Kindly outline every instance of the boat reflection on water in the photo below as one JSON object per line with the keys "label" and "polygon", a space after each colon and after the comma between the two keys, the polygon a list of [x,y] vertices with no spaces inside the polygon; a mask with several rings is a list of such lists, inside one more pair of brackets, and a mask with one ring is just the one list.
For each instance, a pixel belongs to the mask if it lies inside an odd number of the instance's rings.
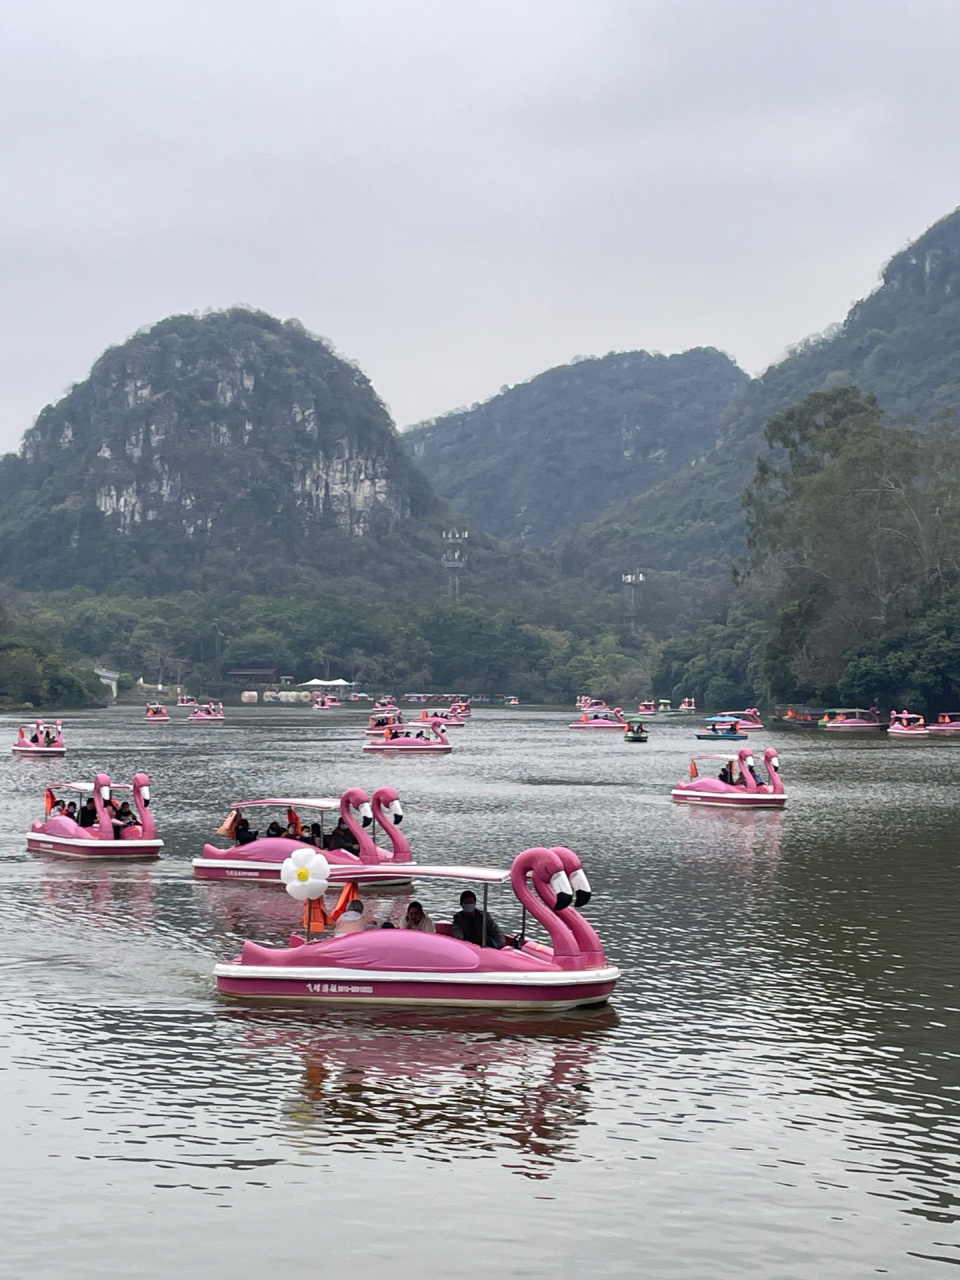
{"label": "boat reflection on water", "polygon": [[783,828],[786,816],[783,811],[725,809],[696,806],[684,806],[677,809],[677,819],[686,823],[686,835],[689,839],[688,848],[692,856],[728,859],[745,868],[752,868],[756,860],[764,860],[771,871],[780,860]]}
{"label": "boat reflection on water", "polygon": [[303,1066],[296,1084],[291,1080],[277,1101],[288,1126],[284,1136],[303,1153],[392,1151],[426,1159],[499,1158],[504,1166],[529,1179],[548,1179],[559,1162],[577,1161],[577,1137],[590,1112],[593,1089],[591,1068],[618,1016],[611,1007],[555,1015],[449,1013],[415,1010],[324,1017],[321,1030],[315,1020],[304,1026],[304,1015],[265,1015],[255,1011],[231,1012],[228,1016],[246,1020],[245,1043],[260,1056],[264,1053],[298,1054]]}
{"label": "boat reflection on water", "polygon": [[152,867],[134,864],[121,865],[91,861],[80,867],[75,864],[49,863],[44,865],[41,883],[45,916],[57,918],[72,925],[88,924],[98,928],[134,923],[138,925],[154,922],[156,913],[153,899],[156,888]]}

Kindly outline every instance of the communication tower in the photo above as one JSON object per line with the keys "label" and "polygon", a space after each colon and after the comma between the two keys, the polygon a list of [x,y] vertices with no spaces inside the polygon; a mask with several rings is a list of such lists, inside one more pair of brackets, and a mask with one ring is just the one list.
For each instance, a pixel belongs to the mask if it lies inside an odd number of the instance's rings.
{"label": "communication tower", "polygon": [[459,583],[460,573],[465,570],[467,558],[465,544],[468,539],[468,530],[443,530],[444,547],[440,564],[448,571],[448,594],[452,595],[459,601]]}

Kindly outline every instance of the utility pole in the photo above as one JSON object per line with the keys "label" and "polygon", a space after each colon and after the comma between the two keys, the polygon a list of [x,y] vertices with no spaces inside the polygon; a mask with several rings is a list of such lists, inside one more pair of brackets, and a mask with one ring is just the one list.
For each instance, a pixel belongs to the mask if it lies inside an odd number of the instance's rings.
{"label": "utility pole", "polygon": [[448,594],[453,595],[459,602],[459,575],[465,569],[467,557],[463,544],[468,540],[468,530],[443,530],[444,548],[440,564],[448,571]]}

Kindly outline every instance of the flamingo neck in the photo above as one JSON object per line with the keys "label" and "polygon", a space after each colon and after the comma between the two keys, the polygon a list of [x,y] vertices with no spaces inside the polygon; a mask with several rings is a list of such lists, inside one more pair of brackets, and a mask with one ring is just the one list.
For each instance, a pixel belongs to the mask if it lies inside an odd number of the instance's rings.
{"label": "flamingo neck", "polygon": [[411,848],[406,838],[394,822],[386,820],[379,797],[375,794],[372,801],[372,808],[375,820],[387,836],[392,846],[392,855],[394,861],[410,861],[412,856]]}
{"label": "flamingo neck", "polygon": [[112,820],[107,813],[101,794],[100,785],[95,782],[93,795],[98,819],[98,839],[114,841],[115,835]]}
{"label": "flamingo neck", "polygon": [[133,782],[133,793],[134,805],[137,811],[142,839],[153,839],[156,834],[155,821],[147,808],[142,805],[140,784]]}
{"label": "flamingo neck", "polygon": [[[561,969],[583,968],[581,951],[574,934],[555,912],[549,909],[539,896],[533,893],[527,883],[527,872],[532,869],[531,860],[520,855],[514,862],[511,872],[511,883],[515,896],[531,915],[538,921],[552,938],[554,963]],[[542,849],[531,851],[537,855],[549,851]]]}
{"label": "flamingo neck", "polygon": [[359,861],[366,863],[378,863],[381,859],[377,847],[364,829],[356,821],[352,816],[350,803],[346,794],[341,797],[340,808],[340,813],[346,824],[358,841],[359,845]]}

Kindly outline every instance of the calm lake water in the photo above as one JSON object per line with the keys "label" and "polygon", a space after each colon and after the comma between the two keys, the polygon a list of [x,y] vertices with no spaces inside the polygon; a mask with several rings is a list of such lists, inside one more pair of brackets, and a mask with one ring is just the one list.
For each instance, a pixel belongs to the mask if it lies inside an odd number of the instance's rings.
{"label": "calm lake water", "polygon": [[[654,723],[648,745],[626,745],[617,734],[568,733],[572,712],[479,710],[447,758],[387,762],[362,756],[361,713],[233,707],[224,726],[146,726],[132,707],[68,716],[66,762],[1,761],[5,816],[0,844],[0,913],[3,1196],[0,1200],[0,1273],[14,1277],[196,1277],[231,1280],[340,1274],[356,1277],[755,1277],[772,1280],[934,1275],[960,1263],[960,990],[957,917],[960,744],[840,740],[809,732],[757,734],[752,746],[778,745],[789,801],[785,814],[692,811],[670,804],[669,791],[697,747],[690,723]],[[281,941],[300,909],[276,888],[193,882],[190,863],[240,794],[328,794],[390,782],[402,795],[405,831],[419,859],[503,864],[527,845],[567,843],[581,854],[595,893],[588,912],[624,977],[608,1009],[552,1016],[246,1010],[218,1002],[210,970],[248,937]],[[103,766],[118,781],[149,771],[166,857],[154,866],[82,866],[27,856],[23,838],[49,780],[88,777]],[[436,884],[417,893],[433,914],[448,918],[456,893]],[[491,908],[504,924],[517,920],[510,891],[498,891]],[[379,900],[383,918],[406,905],[400,896]]]}

